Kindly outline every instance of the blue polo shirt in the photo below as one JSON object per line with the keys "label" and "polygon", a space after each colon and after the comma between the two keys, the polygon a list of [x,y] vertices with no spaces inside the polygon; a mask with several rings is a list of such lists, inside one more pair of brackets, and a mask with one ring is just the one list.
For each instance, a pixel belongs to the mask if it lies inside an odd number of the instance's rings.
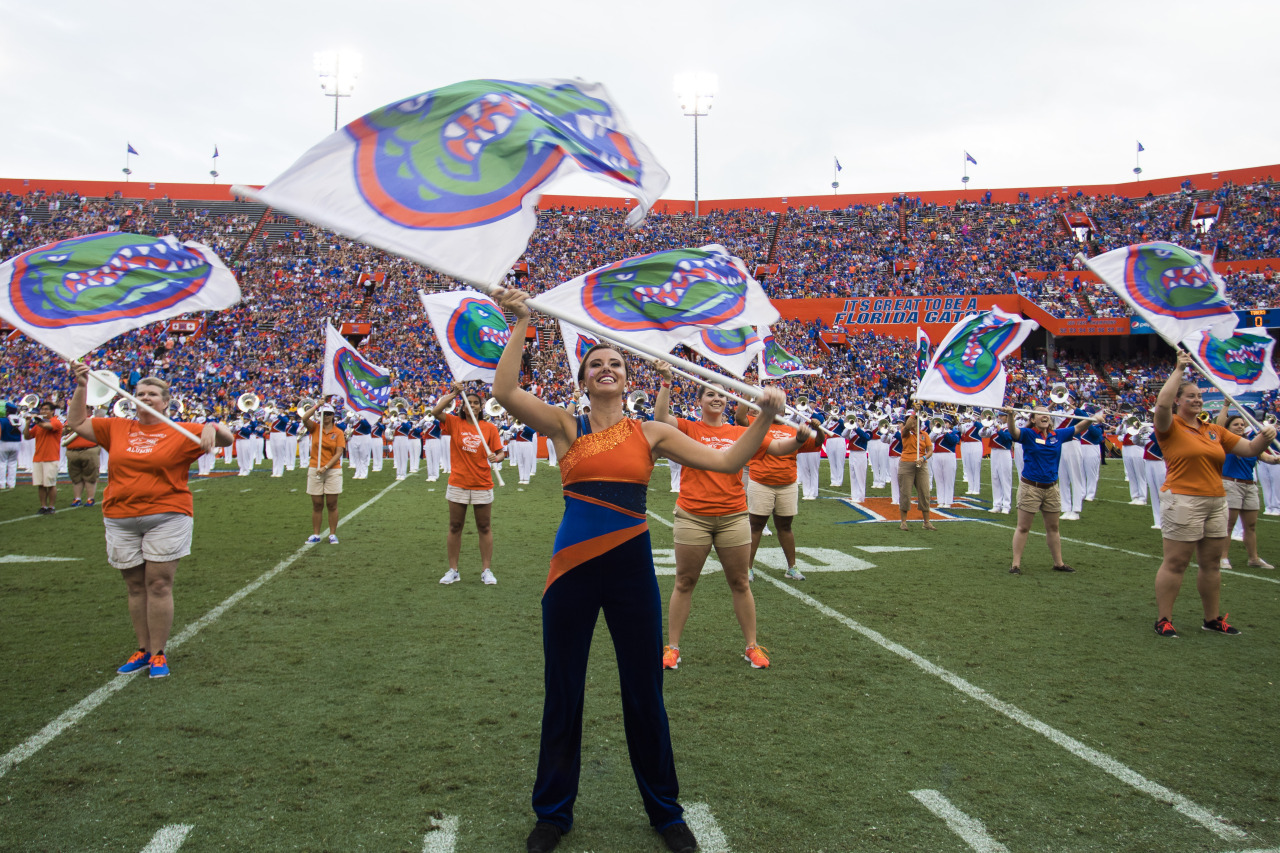
{"label": "blue polo shirt", "polygon": [[1057,482],[1060,457],[1063,443],[1076,438],[1074,427],[1063,427],[1043,435],[1030,428],[1020,429],[1019,442],[1024,448],[1024,461],[1022,477],[1029,481],[1041,483]]}
{"label": "blue polo shirt", "polygon": [[[1243,457],[1227,452],[1222,471],[1223,476],[1241,480],[1253,480],[1258,462],[1258,457]],[[1242,440],[1251,441],[1256,434],[1254,430],[1247,430]]]}

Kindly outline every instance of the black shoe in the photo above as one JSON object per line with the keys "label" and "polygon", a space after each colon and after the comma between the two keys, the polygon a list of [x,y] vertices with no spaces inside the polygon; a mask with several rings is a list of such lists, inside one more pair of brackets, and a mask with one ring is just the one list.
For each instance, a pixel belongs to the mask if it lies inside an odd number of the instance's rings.
{"label": "black shoe", "polygon": [[1177,638],[1178,635],[1174,627],[1169,619],[1162,618],[1157,620],[1154,626],[1155,631],[1159,636],[1169,638]]}
{"label": "black shoe", "polygon": [[526,843],[527,853],[549,853],[557,847],[563,834],[559,827],[545,822],[537,822],[528,837]]}
{"label": "black shoe", "polygon": [[1227,614],[1212,620],[1205,620],[1202,626],[1203,630],[1230,635],[1238,635],[1242,632],[1227,623]]}
{"label": "black shoe", "polygon": [[1062,564],[1064,565],[1054,566],[1053,569],[1055,571],[1067,573],[1074,573],[1075,569],[1070,566],[1066,564]]}
{"label": "black shoe", "polygon": [[1022,574],[1021,566],[1015,565],[1009,569],[1009,574],[1020,575]]}
{"label": "black shoe", "polygon": [[681,822],[672,825],[663,830],[661,834],[670,851],[674,853],[694,853],[697,849],[697,840],[686,823]]}

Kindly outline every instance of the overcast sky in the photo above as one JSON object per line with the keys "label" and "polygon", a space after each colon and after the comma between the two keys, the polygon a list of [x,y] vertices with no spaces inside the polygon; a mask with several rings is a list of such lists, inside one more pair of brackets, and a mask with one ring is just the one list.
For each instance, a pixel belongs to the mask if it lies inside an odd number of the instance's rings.
{"label": "overcast sky", "polygon": [[[701,70],[718,74],[720,88],[709,117],[699,120],[702,199],[828,194],[836,155],[842,192],[959,189],[965,149],[979,162],[968,167],[975,189],[1130,181],[1139,140],[1145,178],[1280,163],[1280,4],[1228,2],[857,2],[654,0],[647,2],[360,2],[138,2],[0,0],[0,178],[119,179],[127,142],[142,154],[132,160],[135,181],[207,182],[215,143],[221,183],[266,183],[332,129],[332,99],[323,97],[312,63],[316,50],[347,48],[363,54],[363,70],[353,96],[342,103],[343,123],[396,99],[466,79],[576,77],[604,83],[636,131],[673,176],[666,198],[693,197],[693,120],[682,115],[672,87],[676,72]],[[615,195],[606,184],[575,177],[552,192]]]}

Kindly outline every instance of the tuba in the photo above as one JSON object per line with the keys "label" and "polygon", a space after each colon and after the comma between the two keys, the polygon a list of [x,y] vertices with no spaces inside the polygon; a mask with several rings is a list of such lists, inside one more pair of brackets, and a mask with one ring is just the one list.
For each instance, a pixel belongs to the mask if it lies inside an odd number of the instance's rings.
{"label": "tuba", "polygon": [[626,399],[625,407],[628,413],[635,414],[641,414],[646,413],[649,409],[649,398],[647,393],[642,390],[635,390]]}
{"label": "tuba", "polygon": [[236,405],[237,409],[242,413],[249,413],[256,412],[259,408],[261,404],[260,398],[252,392],[248,392],[237,398]]}
{"label": "tuba", "polygon": [[114,417],[125,419],[131,419],[135,418],[137,409],[136,405],[133,401],[126,398],[122,398],[117,400],[112,408],[112,413]]}
{"label": "tuba", "polygon": [[505,408],[494,398],[489,398],[483,405],[484,414],[491,419],[495,419],[500,418],[506,414]]}

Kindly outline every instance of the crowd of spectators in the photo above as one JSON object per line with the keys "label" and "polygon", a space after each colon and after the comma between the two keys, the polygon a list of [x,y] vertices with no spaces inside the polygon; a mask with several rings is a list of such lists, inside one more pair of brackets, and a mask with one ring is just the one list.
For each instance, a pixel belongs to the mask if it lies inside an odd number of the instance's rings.
{"label": "crowd of spectators", "polygon": [[[1074,255],[1081,251],[1096,253],[1132,240],[1161,238],[1230,253],[1231,261],[1279,254],[1276,201],[1269,182],[1217,190],[1221,222],[1205,234],[1188,225],[1191,187],[1175,198],[1129,199],[1062,195],[1007,204],[932,205],[905,196],[890,203],[829,211],[793,208],[783,215],[761,210],[713,211],[701,217],[654,214],[637,230],[625,229],[625,211],[610,209],[545,209],[522,261],[520,284],[537,293],[611,261],[640,253],[718,242],[749,264],[777,263],[777,273],[764,279],[767,291],[776,298],[1020,293],[1059,317],[1126,315],[1118,298],[1080,276]],[[200,335],[179,339],[157,325],[120,336],[92,355],[93,362],[123,375],[157,373],[173,381],[180,392],[229,414],[233,399],[249,390],[273,402],[318,394],[325,322],[370,322],[374,332],[359,344],[367,358],[395,369],[398,393],[416,402],[426,400],[448,381],[445,363],[416,294],[419,289],[454,288],[457,283],[428,269],[281,215],[270,214],[262,221],[237,207],[162,200],[147,202],[44,193],[0,196],[0,256],[7,257],[62,238],[105,230],[174,235],[208,244],[231,266],[241,284],[244,302],[229,311],[205,315]],[[773,329],[778,342],[824,374],[787,379],[788,391],[839,402],[904,396],[915,371],[912,344],[866,334],[852,335],[849,346],[829,348],[819,340],[818,325],[789,321]],[[0,386],[10,396],[31,390],[68,392],[71,386],[64,364],[41,347],[18,336],[4,344],[0,364]],[[572,385],[554,326],[543,323],[533,364],[538,382],[552,399],[571,397]],[[1242,308],[1274,305],[1273,270],[1233,270],[1230,262],[1220,265],[1231,297]],[[1010,395],[1042,399],[1051,376],[1030,360],[1010,363]],[[1134,365],[1118,365],[1109,389],[1145,402],[1148,384]],[[1064,226],[1069,210],[1086,214],[1095,227],[1078,233]],[[1065,374],[1088,362],[1067,357],[1057,362]],[[1078,382],[1098,382],[1092,370],[1082,370]],[[1156,378],[1167,364],[1150,365]]]}

